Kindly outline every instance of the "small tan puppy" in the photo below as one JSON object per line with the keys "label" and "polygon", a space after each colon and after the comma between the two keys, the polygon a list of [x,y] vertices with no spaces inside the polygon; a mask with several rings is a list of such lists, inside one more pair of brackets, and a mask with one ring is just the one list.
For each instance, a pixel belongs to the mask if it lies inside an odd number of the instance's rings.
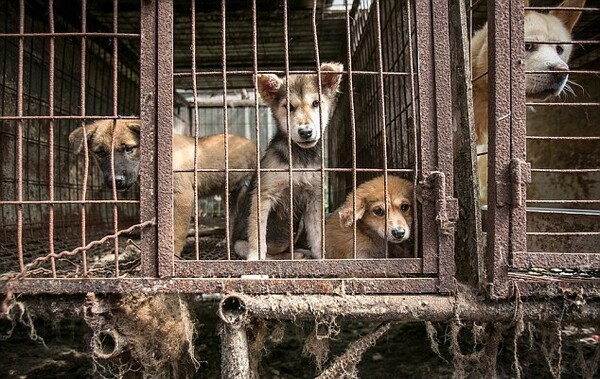
{"label": "small tan puppy", "polygon": [[[547,14],[531,11],[526,11],[524,17],[525,55],[525,71],[555,71],[556,73],[526,74],[526,101],[543,101],[561,94],[567,86],[569,69],[568,62],[573,48],[573,44],[565,43],[572,40],[571,33],[581,14],[579,11],[553,10]],[[486,24],[483,28],[476,32],[471,40],[472,74],[473,78],[481,77],[473,83],[474,120],[476,129],[480,193],[480,204],[487,204],[487,185],[488,117],[488,78],[486,74],[488,70],[488,29]],[[558,7],[581,7],[585,6],[585,0],[566,0]],[[536,41],[545,42],[556,41],[556,44],[546,43],[535,43]],[[529,6],[529,2],[525,1],[525,6]]]}
{"label": "small tan puppy", "polygon": [[[100,120],[86,126],[87,137],[84,136],[83,127],[75,129],[69,137],[72,150],[77,153],[81,152],[86,138],[91,156],[103,173],[106,188],[112,188],[113,184],[111,153],[112,146],[114,146],[114,181],[117,191],[125,191],[138,181],[140,156],[139,151],[140,120],[117,120],[116,124],[111,120]],[[180,256],[185,244],[194,204],[193,172],[174,172],[173,177],[174,209],[174,254]],[[225,169],[224,146],[225,137],[221,134],[198,138],[197,169]],[[256,145],[248,139],[234,135],[228,135],[229,167],[236,169],[256,169]],[[173,134],[173,170],[193,170],[195,142],[194,137]],[[198,172],[197,177],[197,189],[198,197],[205,197],[224,193],[225,173],[213,172]],[[229,174],[229,188],[233,191],[245,184],[252,173],[235,172]]]}
{"label": "small tan puppy", "polygon": [[410,237],[413,218],[413,186],[410,181],[390,175],[388,179],[387,226],[385,222],[385,216],[386,202],[384,198],[384,177],[380,176],[364,183],[356,188],[356,213],[353,218],[353,193],[348,194],[346,201],[332,214],[326,219],[326,258],[335,259],[344,259],[353,258],[353,224],[356,223],[356,258],[386,258],[386,243],[388,247],[388,257],[393,258],[410,257],[410,252],[405,243]]}

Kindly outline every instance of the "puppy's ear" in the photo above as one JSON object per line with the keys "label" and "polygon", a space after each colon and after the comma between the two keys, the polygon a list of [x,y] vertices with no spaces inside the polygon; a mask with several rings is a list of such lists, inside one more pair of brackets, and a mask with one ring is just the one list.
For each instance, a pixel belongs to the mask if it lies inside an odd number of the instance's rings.
{"label": "puppy's ear", "polygon": [[126,122],[126,126],[132,131],[138,134],[140,133],[140,127],[141,121],[139,120],[131,120]]}
{"label": "puppy's ear", "polygon": [[334,95],[338,90],[342,75],[341,73],[344,68],[342,64],[335,62],[330,62],[328,63],[324,63],[320,66],[321,78],[321,83],[323,88],[323,92],[328,95]]}
{"label": "puppy's ear", "polygon": [[[565,26],[571,33],[574,27],[582,13],[581,11],[570,11],[552,10],[549,14],[558,18]],[[586,0],[566,0],[559,5],[559,7],[584,7]]]}
{"label": "puppy's ear", "polygon": [[89,142],[93,136],[97,127],[93,124],[90,125],[86,125],[85,130],[87,136],[84,136],[84,131],[83,127],[80,127],[71,132],[69,136],[69,142],[71,150],[78,155],[83,149],[83,145],[86,139]]}
{"label": "puppy's ear", "polygon": [[258,74],[257,77],[257,81],[258,91],[260,95],[265,102],[270,105],[274,102],[277,94],[283,83],[281,79],[275,75],[271,74]]}
{"label": "puppy's ear", "polygon": [[354,218],[353,215],[352,199],[351,197],[338,209],[340,225],[344,228],[348,228],[352,226],[355,220],[360,220],[363,216],[365,212],[365,208],[364,204],[361,199],[357,197],[356,202],[356,213]]}

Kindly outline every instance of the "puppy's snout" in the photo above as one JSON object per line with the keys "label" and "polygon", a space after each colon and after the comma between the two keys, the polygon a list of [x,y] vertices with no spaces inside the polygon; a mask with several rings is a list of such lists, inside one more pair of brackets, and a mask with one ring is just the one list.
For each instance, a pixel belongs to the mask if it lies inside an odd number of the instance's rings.
{"label": "puppy's snout", "polygon": [[549,62],[548,61],[547,66],[549,70],[558,71],[568,71],[569,69],[569,65],[564,62],[561,61],[557,62]]}
{"label": "puppy's snout", "polygon": [[312,139],[314,135],[314,130],[311,128],[299,128],[298,131],[299,136],[304,139]]}
{"label": "puppy's snout", "polygon": [[404,228],[396,228],[391,230],[392,236],[397,239],[401,239],[405,237],[406,232]]}

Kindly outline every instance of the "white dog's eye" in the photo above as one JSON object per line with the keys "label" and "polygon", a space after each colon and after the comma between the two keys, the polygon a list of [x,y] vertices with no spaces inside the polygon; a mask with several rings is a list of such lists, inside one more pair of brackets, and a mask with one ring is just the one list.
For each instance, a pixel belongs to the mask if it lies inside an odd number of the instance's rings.
{"label": "white dog's eye", "polygon": [[402,204],[401,206],[401,210],[402,212],[406,212],[410,209],[410,205],[408,204]]}
{"label": "white dog's eye", "polygon": [[525,46],[525,50],[528,51],[532,51],[534,47],[534,44],[532,43],[526,43]]}
{"label": "white dog's eye", "polygon": [[564,48],[562,46],[558,45],[556,46],[556,50],[559,55],[563,53],[564,52]]}
{"label": "white dog's eye", "polygon": [[379,207],[378,207],[374,209],[373,212],[375,215],[380,217],[384,216],[385,212],[383,208]]}
{"label": "white dog's eye", "polygon": [[318,100],[314,100],[312,103],[312,107],[315,108],[317,108],[319,106],[319,102]]}

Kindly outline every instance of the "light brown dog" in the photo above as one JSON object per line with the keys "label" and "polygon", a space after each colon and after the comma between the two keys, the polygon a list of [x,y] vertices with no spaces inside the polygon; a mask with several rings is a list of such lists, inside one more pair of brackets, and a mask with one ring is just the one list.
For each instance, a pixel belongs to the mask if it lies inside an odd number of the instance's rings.
{"label": "light brown dog", "polygon": [[[113,185],[111,147],[114,146],[114,184],[117,190],[124,191],[138,181],[139,171],[139,148],[140,120],[117,120],[116,124],[111,120],[101,120],[86,126],[87,137],[84,136],[83,127],[77,128],[70,134],[69,139],[73,151],[77,153],[82,152],[86,137],[90,153],[103,173],[105,185],[111,189]],[[184,246],[194,205],[194,177],[192,172],[173,172],[174,211],[174,254],[180,256]],[[198,138],[197,169],[225,169],[224,146],[225,137],[221,134]],[[254,169],[256,165],[256,145],[248,139],[234,135],[228,135],[229,167],[233,169]],[[187,136],[173,134],[173,170],[194,170],[195,138]],[[205,197],[224,193],[225,174],[221,172],[197,172],[197,197]],[[229,187],[232,191],[247,183],[252,173],[234,172],[229,174]]]}
{"label": "light brown dog", "polygon": [[[380,176],[366,182],[356,188],[356,213],[353,212],[353,193],[348,194],[345,202],[333,213],[326,219],[326,258],[335,259],[343,259],[354,258],[353,247],[353,225],[356,224],[356,258],[386,258],[386,244],[389,258],[398,258],[410,256],[410,250],[405,242],[411,237],[411,229],[413,218],[413,186],[410,181],[390,175],[387,182],[387,202],[384,193],[384,177]],[[385,221],[387,208],[387,225]]]}
{"label": "light brown dog", "polygon": [[[555,71],[555,73],[544,73],[526,74],[526,95],[527,101],[543,101],[561,94],[565,88],[569,91],[568,82],[568,62],[573,48],[572,44],[564,43],[571,41],[571,32],[581,15],[580,11],[553,10],[546,14],[527,10],[524,16],[525,60],[525,71]],[[488,104],[488,29],[486,24],[483,28],[476,32],[471,41],[472,73],[473,78],[479,78],[473,84],[474,120],[476,129],[480,191],[480,203],[487,204],[487,188]],[[563,7],[581,7],[585,6],[585,0],[566,0],[558,6]],[[536,43],[536,41],[545,42],[556,41],[556,43]],[[530,2],[526,1],[525,6]]]}

